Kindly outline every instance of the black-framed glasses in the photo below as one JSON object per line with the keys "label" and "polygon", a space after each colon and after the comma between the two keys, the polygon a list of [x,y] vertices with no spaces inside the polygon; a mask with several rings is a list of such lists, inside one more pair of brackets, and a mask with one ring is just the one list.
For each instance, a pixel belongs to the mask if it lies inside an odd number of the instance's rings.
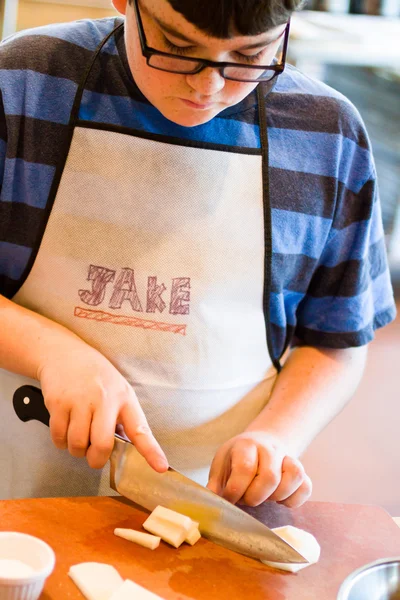
{"label": "black-framed glasses", "polygon": [[196,74],[208,67],[216,68],[222,77],[229,80],[244,82],[255,82],[270,81],[283,72],[285,67],[288,43],[290,27],[290,20],[288,21],[285,29],[282,35],[284,35],[281,60],[278,64],[266,65],[243,65],[239,63],[225,62],[218,62],[190,57],[176,55],[157,50],[148,46],[138,5],[138,0],[133,0],[133,4],[136,16],[140,43],[143,56],[146,58],[148,66],[162,71],[179,74]]}

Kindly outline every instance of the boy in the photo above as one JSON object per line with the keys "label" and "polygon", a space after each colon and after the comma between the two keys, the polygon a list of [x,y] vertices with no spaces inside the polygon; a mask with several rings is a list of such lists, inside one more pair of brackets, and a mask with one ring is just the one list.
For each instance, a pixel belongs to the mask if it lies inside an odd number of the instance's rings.
{"label": "boy", "polygon": [[[386,260],[373,161],[367,136],[357,112],[342,95],[284,65],[291,13],[297,3],[261,1],[114,0],[114,6],[126,19],[75,22],[23,32],[6,41],[1,48],[0,65],[3,181],[0,211],[1,289],[0,379],[2,421],[3,497],[108,493],[106,470],[100,471],[111,453],[115,426],[122,428],[153,468],[162,473],[169,463],[229,500],[255,506],[269,499],[295,508],[311,495],[311,483],[298,456],[349,400],[360,380],[373,330],[390,322],[395,313]],[[39,381],[50,416],[50,433],[39,423],[21,424],[13,410],[10,398],[20,385]],[[282,45],[282,60],[274,57]]]}

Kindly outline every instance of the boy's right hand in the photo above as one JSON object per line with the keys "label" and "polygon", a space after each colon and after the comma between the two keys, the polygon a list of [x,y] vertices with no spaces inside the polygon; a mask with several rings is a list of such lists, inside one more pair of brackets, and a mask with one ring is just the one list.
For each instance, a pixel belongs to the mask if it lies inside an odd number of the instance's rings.
{"label": "boy's right hand", "polygon": [[106,464],[114,445],[114,435],[117,425],[122,425],[125,433],[152,468],[159,472],[168,470],[168,463],[165,455],[152,433],[134,390],[114,366],[100,353],[75,336],[67,336],[56,344],[43,360],[37,373],[43,392],[45,404],[50,414],[50,429],[52,439],[57,448],[66,449],[75,457],[86,457],[88,464],[94,468],[101,468]]}

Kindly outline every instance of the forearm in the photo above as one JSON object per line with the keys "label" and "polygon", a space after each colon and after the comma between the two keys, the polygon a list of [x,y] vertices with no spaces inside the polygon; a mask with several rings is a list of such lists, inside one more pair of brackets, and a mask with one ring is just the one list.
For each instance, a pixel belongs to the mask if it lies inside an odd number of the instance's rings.
{"label": "forearm", "polygon": [[103,355],[65,327],[20,306],[0,296],[0,367],[36,379],[40,380],[47,409],[50,415],[50,431],[53,442],[60,449],[67,448],[73,457],[86,457],[88,464],[95,468],[103,468],[109,458],[114,445],[114,435],[117,424],[121,425],[125,433],[152,468],[159,472],[167,471],[168,462],[158,443],[154,438],[139,402],[133,389],[115,367]]}
{"label": "forearm", "polygon": [[78,340],[77,336],[64,327],[34,312],[20,306],[0,295],[0,367],[13,372],[33,378],[38,380],[38,372],[45,359],[58,347],[62,344],[68,353],[68,340]]}
{"label": "forearm", "polygon": [[316,436],[343,408],[353,395],[361,379],[364,370],[367,352],[366,347],[343,349],[332,349],[304,346],[293,349],[277,379],[267,406],[248,427],[245,431],[266,431],[283,442],[292,456],[299,456]]}

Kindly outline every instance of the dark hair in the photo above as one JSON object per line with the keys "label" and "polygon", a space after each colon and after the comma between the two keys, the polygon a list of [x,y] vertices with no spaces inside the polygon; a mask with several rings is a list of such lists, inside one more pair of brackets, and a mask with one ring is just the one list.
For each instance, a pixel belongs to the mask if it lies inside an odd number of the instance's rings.
{"label": "dark hair", "polygon": [[207,34],[219,38],[228,38],[235,35],[257,35],[288,21],[293,11],[301,7],[305,0],[167,0],[173,9],[183,15],[185,19]]}

